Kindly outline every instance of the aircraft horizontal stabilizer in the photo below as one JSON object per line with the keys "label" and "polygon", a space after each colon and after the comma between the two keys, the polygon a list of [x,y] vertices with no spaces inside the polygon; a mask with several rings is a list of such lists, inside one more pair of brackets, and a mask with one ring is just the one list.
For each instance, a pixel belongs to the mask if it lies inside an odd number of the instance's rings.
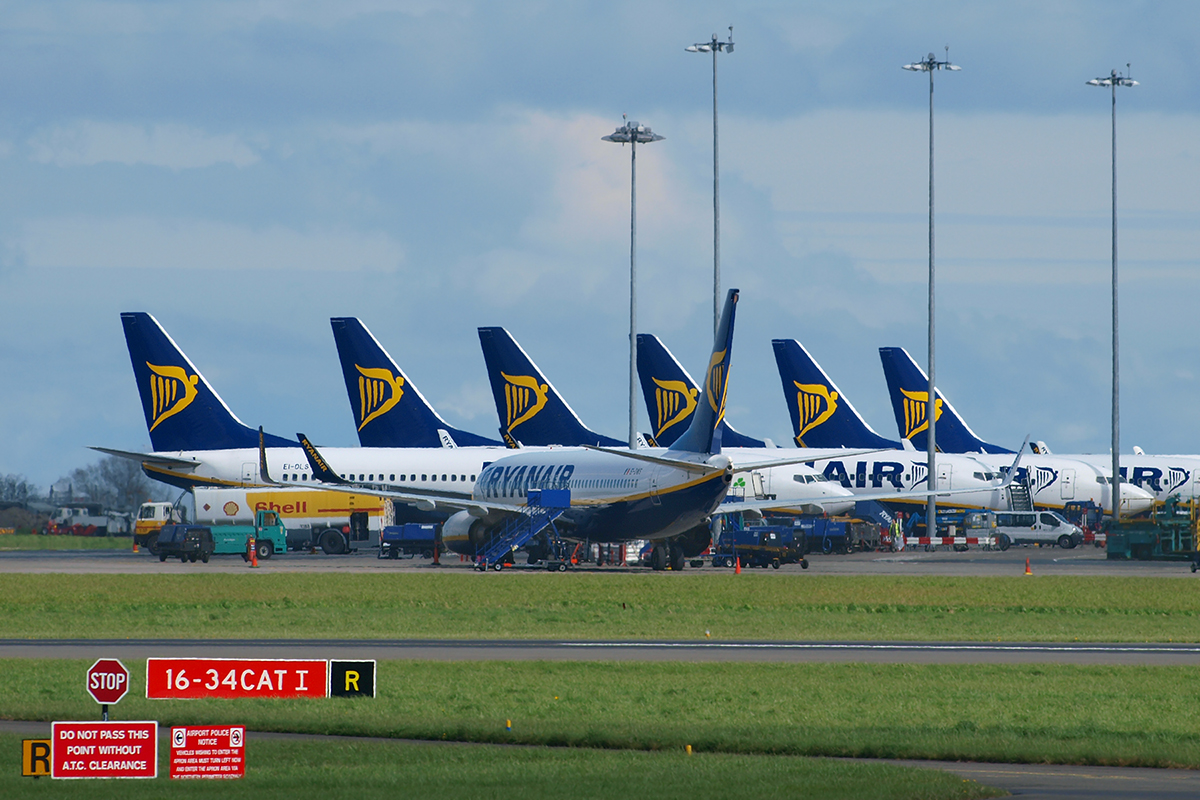
{"label": "aircraft horizontal stabilizer", "polygon": [[880,452],[880,449],[871,449],[867,450],[849,450],[839,451],[821,456],[797,456],[737,464],[732,465],[734,473],[746,472],[775,467],[829,460],[846,458]]}
{"label": "aircraft horizontal stabilizer", "polygon": [[200,461],[171,457],[156,453],[143,453],[113,449],[95,446],[91,446],[90,449],[112,456],[167,467],[182,467],[193,468],[200,465]]}
{"label": "aircraft horizontal stabilizer", "polygon": [[590,445],[582,445],[586,449],[593,450],[631,459],[653,463],[684,470],[708,474],[723,471],[725,468],[706,463],[646,454],[625,449],[602,447]]}

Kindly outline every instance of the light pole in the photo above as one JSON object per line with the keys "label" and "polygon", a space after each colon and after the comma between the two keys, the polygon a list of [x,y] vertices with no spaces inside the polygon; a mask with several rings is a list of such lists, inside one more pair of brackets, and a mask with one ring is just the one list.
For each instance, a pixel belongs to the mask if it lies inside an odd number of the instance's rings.
{"label": "light pole", "polygon": [[721,43],[714,32],[710,42],[692,44],[684,49],[688,52],[711,52],[713,57],[713,161],[714,255],[713,283],[714,287],[714,337],[719,327],[722,302],[720,283],[720,245],[719,176],[719,156],[717,70],[717,56],[721,51],[732,53],[734,49],[732,38],[732,26],[729,26],[729,40]]}
{"label": "light pole", "polygon": [[[936,419],[935,358],[935,303],[934,192],[934,72],[942,69],[957,71],[961,69],[947,60],[939,61],[931,52],[924,60],[902,66],[904,70],[928,72],[929,78],[929,224],[928,229],[929,243],[928,312],[928,359],[929,379],[926,418],[927,422],[927,465],[929,489],[937,490],[935,423]],[[927,503],[927,535],[936,536],[936,494],[930,494]],[[946,51],[948,60],[948,45]]]}
{"label": "light pole", "polygon": [[1120,477],[1119,462],[1119,339],[1118,314],[1117,211],[1116,148],[1116,88],[1120,86],[1131,87],[1139,83],[1120,75],[1113,69],[1110,76],[1088,80],[1087,85],[1111,87],[1112,143],[1112,339],[1112,388],[1111,411],[1111,439],[1113,486],[1112,495],[1113,521],[1119,522]]}
{"label": "light pole", "polygon": [[650,127],[626,119],[625,124],[601,140],[631,145],[631,234],[630,257],[630,324],[629,421],[629,447],[634,450],[637,446],[636,363],[637,306],[636,283],[636,145],[663,140],[663,136],[653,133]]}

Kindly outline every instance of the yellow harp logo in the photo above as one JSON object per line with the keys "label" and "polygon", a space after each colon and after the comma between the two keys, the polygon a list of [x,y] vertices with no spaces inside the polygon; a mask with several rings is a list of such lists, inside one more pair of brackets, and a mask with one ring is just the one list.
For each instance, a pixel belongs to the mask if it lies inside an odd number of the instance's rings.
{"label": "yellow harp logo", "polygon": [[657,411],[657,424],[655,428],[655,436],[661,436],[664,431],[682,421],[688,419],[695,409],[698,389],[690,387],[683,381],[665,381],[654,378],[653,381],[656,385],[655,396]]}
{"label": "yellow harp logo", "polygon": [[[916,434],[928,429],[927,411],[929,392],[912,392],[902,389],[905,424],[905,431],[904,438],[910,439]],[[935,398],[935,408],[936,420],[942,416],[942,398]]]}
{"label": "yellow harp logo", "polygon": [[198,375],[188,375],[183,367],[175,366],[156,366],[147,362],[147,366],[151,371],[150,380],[150,391],[152,403],[152,423],[149,430],[153,431],[160,423],[183,410],[195,399],[197,392]]}
{"label": "yellow harp logo", "polygon": [[799,431],[796,437],[797,443],[803,446],[801,441],[804,435],[823,424],[836,412],[838,393],[821,384],[803,384],[793,381],[797,391],[798,423]]}
{"label": "yellow harp logo", "polygon": [[391,374],[390,370],[382,368],[364,368],[356,364],[356,368],[360,373],[358,385],[360,397],[359,432],[371,421],[387,413],[399,402],[403,395],[404,377]]}
{"label": "yellow harp logo", "polygon": [[722,350],[713,354],[711,359],[706,378],[706,396],[711,408],[716,414],[714,425],[720,422],[723,418],[725,408],[727,384],[727,366],[723,363],[727,350]]}
{"label": "yellow harp logo", "polygon": [[531,419],[539,413],[547,403],[548,384],[538,384],[536,379],[530,376],[513,376],[500,372],[506,382],[505,391],[507,422],[507,431],[511,432],[516,427]]}

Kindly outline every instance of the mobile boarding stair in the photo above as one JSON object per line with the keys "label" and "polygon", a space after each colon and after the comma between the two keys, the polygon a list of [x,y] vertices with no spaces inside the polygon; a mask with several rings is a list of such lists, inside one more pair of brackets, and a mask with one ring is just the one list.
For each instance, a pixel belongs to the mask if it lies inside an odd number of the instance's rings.
{"label": "mobile boarding stair", "polygon": [[1011,511],[1018,511],[1029,512],[1034,511],[1030,486],[1027,477],[1023,479],[1017,479],[1012,482],[1009,487],[1009,505]]}
{"label": "mobile boarding stair", "polygon": [[567,548],[559,534],[555,522],[570,506],[570,490],[530,490],[527,496],[526,512],[509,519],[475,555],[476,570],[486,571],[489,567],[497,571],[501,571],[510,555],[544,532],[549,532],[551,556],[546,562],[547,569],[565,571],[570,563],[566,553]]}

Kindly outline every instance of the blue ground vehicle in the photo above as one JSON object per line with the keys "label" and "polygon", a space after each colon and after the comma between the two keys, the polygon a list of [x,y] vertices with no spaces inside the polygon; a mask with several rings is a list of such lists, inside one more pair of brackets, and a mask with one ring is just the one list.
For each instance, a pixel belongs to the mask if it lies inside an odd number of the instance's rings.
{"label": "blue ground vehicle", "polygon": [[403,525],[387,526],[382,529],[378,558],[387,558],[396,559],[403,556],[411,558],[419,555],[425,558],[432,558],[434,554],[442,545],[438,540],[438,526],[434,524],[408,523]]}
{"label": "blue ground vehicle", "polygon": [[713,567],[733,567],[739,560],[744,567],[771,567],[778,569],[782,564],[799,563],[805,570],[809,566],[805,558],[807,539],[805,533],[801,528],[793,526],[760,525],[741,528],[729,528],[722,532],[712,555]]}

